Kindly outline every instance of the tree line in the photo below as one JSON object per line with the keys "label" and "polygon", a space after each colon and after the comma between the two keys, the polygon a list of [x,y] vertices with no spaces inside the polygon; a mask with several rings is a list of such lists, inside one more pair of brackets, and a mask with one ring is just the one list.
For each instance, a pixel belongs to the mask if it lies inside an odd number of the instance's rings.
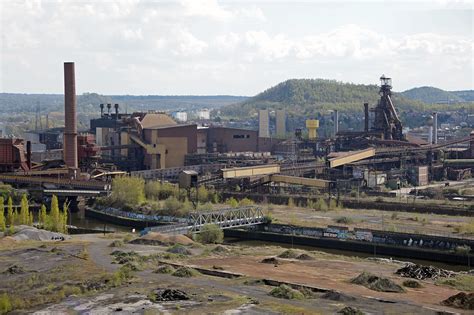
{"label": "tree line", "polygon": [[[50,210],[48,214],[47,207],[42,203],[38,216],[37,221],[35,224],[34,216],[30,208],[27,196],[25,193],[22,197],[20,205],[20,209],[19,213],[17,207],[14,207],[12,199],[10,195],[7,200],[7,206],[4,202],[4,198],[0,196],[0,222],[0,231],[10,235],[14,233],[16,225],[24,225],[35,226],[49,231],[63,233],[67,233],[68,207],[67,203],[63,204],[62,210],[60,210],[57,196],[53,195],[50,206]],[[5,206],[7,209],[7,213],[5,217]]]}

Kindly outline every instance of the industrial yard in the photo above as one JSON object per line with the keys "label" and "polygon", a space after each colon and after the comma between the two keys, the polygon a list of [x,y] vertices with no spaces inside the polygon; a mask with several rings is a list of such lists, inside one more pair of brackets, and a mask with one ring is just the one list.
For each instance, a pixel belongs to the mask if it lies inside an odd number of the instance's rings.
{"label": "industrial yard", "polygon": [[2,34],[0,106],[0,314],[347,314],[473,314],[474,308],[474,98],[472,71],[472,8],[462,3],[377,3],[304,1],[292,3],[230,1],[116,1],[19,1],[0,3],[5,29]]}

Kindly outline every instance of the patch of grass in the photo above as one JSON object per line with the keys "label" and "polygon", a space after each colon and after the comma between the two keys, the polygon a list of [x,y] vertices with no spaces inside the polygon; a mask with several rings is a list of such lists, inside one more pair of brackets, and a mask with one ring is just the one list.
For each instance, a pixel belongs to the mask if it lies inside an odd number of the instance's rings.
{"label": "patch of grass", "polygon": [[182,277],[186,278],[193,277],[200,275],[200,273],[196,270],[192,268],[188,267],[181,267],[177,269],[172,275],[178,277]]}
{"label": "patch of grass", "polygon": [[13,309],[12,302],[9,295],[5,293],[1,295],[0,296],[0,314],[5,314],[9,312]]}
{"label": "patch of grass", "polygon": [[339,217],[335,219],[335,222],[341,224],[352,224],[353,222],[352,218],[344,216],[340,217]]}
{"label": "patch of grass", "polygon": [[289,249],[287,250],[286,250],[280,254],[279,253],[278,257],[283,258],[288,258],[293,259],[297,257],[298,257],[298,253],[295,250]]}
{"label": "patch of grass", "polygon": [[124,242],[121,240],[115,240],[109,244],[109,247],[122,247],[124,246]]}
{"label": "patch of grass", "polygon": [[401,284],[405,287],[412,288],[420,288],[424,287],[417,281],[413,280],[406,280]]}
{"label": "patch of grass", "polygon": [[154,273],[167,274],[172,274],[176,271],[175,268],[169,265],[161,265],[163,266],[159,266],[154,272]]}
{"label": "patch of grass", "polygon": [[447,278],[438,279],[435,283],[437,285],[442,285],[449,286],[461,291],[474,292],[474,276],[472,275],[458,275],[454,278],[445,279]]}
{"label": "patch of grass", "polygon": [[301,292],[290,287],[286,285],[280,285],[279,287],[275,287],[275,288],[271,290],[269,294],[274,297],[286,299],[295,299],[300,300],[304,299],[304,294]]}

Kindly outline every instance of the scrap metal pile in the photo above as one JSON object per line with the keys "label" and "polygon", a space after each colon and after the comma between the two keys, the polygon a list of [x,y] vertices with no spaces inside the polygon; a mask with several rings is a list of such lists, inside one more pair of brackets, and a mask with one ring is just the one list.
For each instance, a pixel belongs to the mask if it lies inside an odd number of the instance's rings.
{"label": "scrap metal pile", "polygon": [[397,270],[395,274],[405,277],[412,278],[420,280],[431,279],[435,279],[449,277],[454,277],[457,273],[450,271],[446,270],[432,266],[425,266],[414,264],[406,264],[405,266]]}

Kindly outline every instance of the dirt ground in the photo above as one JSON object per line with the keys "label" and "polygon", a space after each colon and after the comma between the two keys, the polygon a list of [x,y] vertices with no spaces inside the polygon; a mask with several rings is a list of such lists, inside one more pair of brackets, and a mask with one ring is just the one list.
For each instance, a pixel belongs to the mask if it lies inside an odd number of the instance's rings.
{"label": "dirt ground", "polygon": [[[474,235],[464,234],[458,234],[457,229],[462,225],[474,221],[472,217],[426,214],[403,212],[357,209],[341,209],[326,211],[316,211],[312,209],[297,207],[292,207],[277,205],[269,205],[267,210],[273,219],[273,223],[290,224],[313,227],[326,227],[329,225],[333,225],[385,230],[394,232],[415,233],[438,235],[453,237],[469,238],[474,239]],[[348,219],[345,222],[336,222],[342,218]]]}
{"label": "dirt ground", "polygon": [[[346,306],[351,306],[369,314],[435,314],[440,310],[462,314],[462,310],[441,306],[440,301],[458,292],[450,287],[434,285],[432,281],[422,281],[423,289],[407,289],[407,293],[381,293],[347,282],[364,270],[388,277],[400,284],[404,279],[392,274],[400,265],[392,262],[386,263],[313,251],[300,251],[312,256],[313,260],[277,259],[281,262],[276,266],[259,262],[264,258],[279,255],[284,249],[277,246],[265,246],[225,245],[224,250],[216,251],[214,245],[201,245],[193,244],[186,247],[192,254],[188,256],[161,256],[160,260],[151,259],[142,264],[140,269],[133,272],[131,278],[117,286],[101,287],[83,292],[71,289],[83,283],[89,283],[119,271],[121,266],[114,262],[113,251],[135,252],[142,257],[154,257],[163,253],[170,247],[128,244],[118,247],[108,247],[114,239],[124,239],[124,235],[114,234],[106,236],[96,235],[73,236],[72,240],[63,242],[22,242],[0,248],[0,273],[14,265],[21,267],[22,273],[0,274],[0,295],[4,292],[26,299],[31,304],[19,308],[15,313],[54,314],[250,314],[334,314]],[[272,297],[268,293],[275,287],[261,283],[258,279],[271,279],[335,290],[344,294],[345,299],[335,300],[323,298],[324,291],[304,300],[289,300]],[[200,275],[190,278],[181,278],[166,274],[153,273],[164,259],[171,263],[239,273],[244,276],[233,279],[228,279],[216,276]],[[186,301],[162,302],[153,301],[149,295],[156,290],[166,288],[180,289],[188,294],[190,299]]]}

